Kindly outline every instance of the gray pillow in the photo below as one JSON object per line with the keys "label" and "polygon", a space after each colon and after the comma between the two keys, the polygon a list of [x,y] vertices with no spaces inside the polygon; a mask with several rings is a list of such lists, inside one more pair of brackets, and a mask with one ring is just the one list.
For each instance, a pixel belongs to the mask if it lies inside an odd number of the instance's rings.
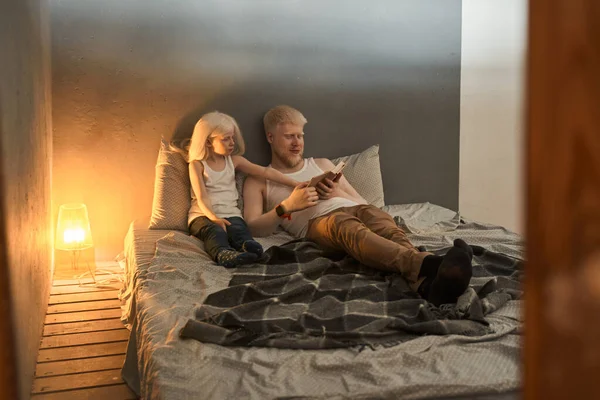
{"label": "gray pillow", "polygon": [[152,213],[150,220],[149,229],[158,229],[188,231],[188,214],[191,201],[190,182],[189,178],[188,165],[181,151],[161,138],[161,143],[155,170],[155,180]]}
{"label": "gray pillow", "polygon": [[347,165],[343,171],[344,175],[349,182],[356,190],[368,203],[380,208],[385,205],[382,178],[380,166],[379,152],[379,145],[374,145],[359,153],[330,160],[337,165],[340,161],[344,161]]}

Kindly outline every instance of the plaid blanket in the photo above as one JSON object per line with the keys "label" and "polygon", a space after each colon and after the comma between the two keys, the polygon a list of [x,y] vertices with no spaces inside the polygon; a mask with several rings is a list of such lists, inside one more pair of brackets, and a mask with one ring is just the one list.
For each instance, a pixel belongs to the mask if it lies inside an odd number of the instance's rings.
{"label": "plaid blanket", "polygon": [[[408,288],[406,281],[399,275],[372,269],[343,254],[325,252],[309,241],[298,240],[270,248],[259,263],[234,270],[228,288],[211,294],[180,331],[180,336],[228,346],[257,346],[313,349],[363,346],[394,345],[421,335],[443,335],[454,334],[476,336],[492,333],[484,316],[498,309],[508,301],[521,297],[520,285],[521,261],[474,246],[474,277],[490,279],[474,279],[470,288],[460,297],[455,305],[444,305],[438,308],[422,299]],[[435,252],[443,254],[447,249]]]}

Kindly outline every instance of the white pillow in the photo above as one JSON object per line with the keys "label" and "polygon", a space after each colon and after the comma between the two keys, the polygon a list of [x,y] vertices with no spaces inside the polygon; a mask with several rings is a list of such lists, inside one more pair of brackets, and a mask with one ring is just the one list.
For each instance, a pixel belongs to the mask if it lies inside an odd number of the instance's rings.
{"label": "white pillow", "polygon": [[158,229],[188,231],[188,214],[191,201],[190,182],[189,178],[188,165],[181,151],[170,144],[161,138],[160,148],[155,170],[155,180],[152,213],[150,220],[149,229]]}
{"label": "white pillow", "polygon": [[359,153],[330,160],[337,165],[340,161],[344,161],[347,165],[343,171],[344,175],[349,182],[356,190],[368,203],[380,208],[385,205],[382,178],[380,166],[379,152],[379,145],[374,145]]}

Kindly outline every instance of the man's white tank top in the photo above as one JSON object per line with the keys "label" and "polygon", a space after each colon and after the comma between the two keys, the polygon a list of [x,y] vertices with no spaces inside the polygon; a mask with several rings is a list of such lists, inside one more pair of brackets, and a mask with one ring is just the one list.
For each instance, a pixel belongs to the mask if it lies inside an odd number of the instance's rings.
{"label": "man's white tank top", "polygon": [[[212,210],[215,215],[220,218],[234,217],[235,216],[241,217],[241,213],[237,205],[238,199],[238,193],[235,181],[235,168],[231,156],[227,156],[225,168],[221,171],[215,171],[211,169],[205,161],[201,161],[204,167],[203,176],[206,189],[212,205]],[[192,187],[191,192],[192,201],[188,216],[188,224],[192,222],[197,217],[205,215],[198,204],[195,194]]]}
{"label": "man's white tank top", "polygon": [[[297,237],[303,237],[307,234],[308,223],[311,219],[319,217],[341,207],[349,207],[358,205],[358,203],[348,199],[339,197],[335,197],[327,200],[319,200],[317,205],[292,214],[291,220],[283,219],[282,226],[286,231]],[[267,211],[274,208],[291,194],[293,188],[266,180],[266,201]],[[313,177],[321,174],[324,172],[316,163],[313,158],[304,159],[304,165],[302,169],[293,173],[284,174],[300,182],[308,181]]]}

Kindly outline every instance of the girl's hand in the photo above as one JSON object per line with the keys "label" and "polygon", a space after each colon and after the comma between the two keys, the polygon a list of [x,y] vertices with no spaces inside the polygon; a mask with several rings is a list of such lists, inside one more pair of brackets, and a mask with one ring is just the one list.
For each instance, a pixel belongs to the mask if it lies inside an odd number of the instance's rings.
{"label": "girl's hand", "polygon": [[230,222],[225,219],[220,218],[216,218],[212,219],[211,217],[211,221],[219,226],[225,231],[227,231],[227,226],[230,226],[231,224]]}

